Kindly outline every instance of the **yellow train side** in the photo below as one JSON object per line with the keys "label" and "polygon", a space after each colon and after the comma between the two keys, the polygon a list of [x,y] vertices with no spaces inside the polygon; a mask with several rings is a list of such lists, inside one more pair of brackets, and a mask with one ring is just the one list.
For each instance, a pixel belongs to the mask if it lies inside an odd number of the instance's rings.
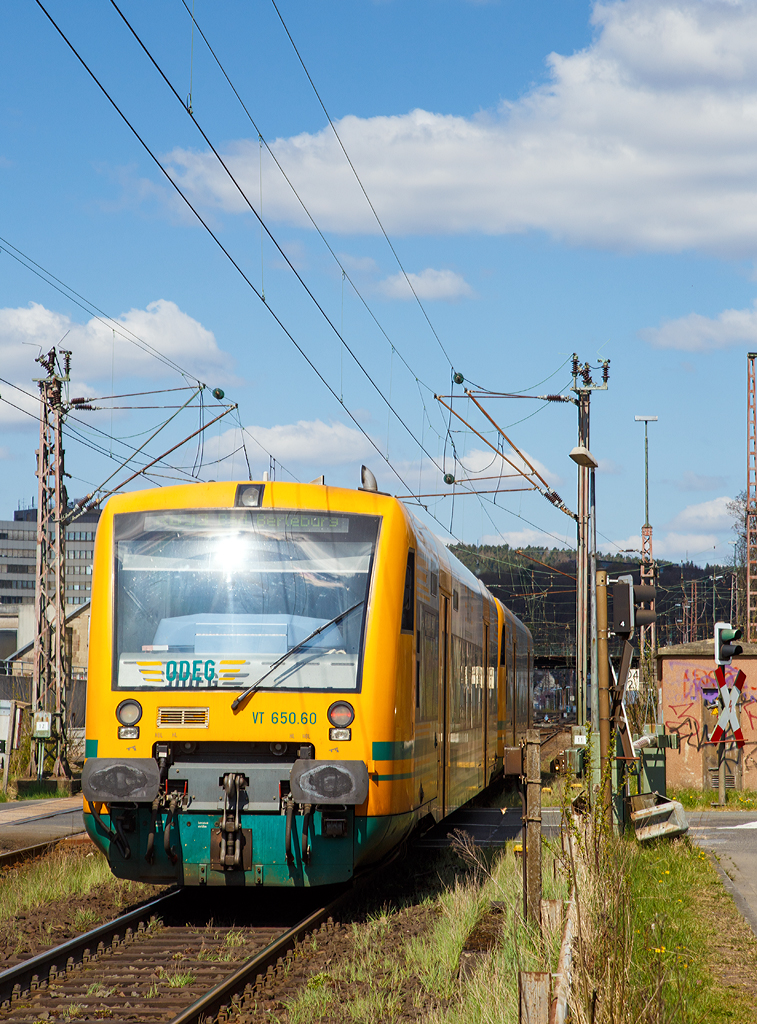
{"label": "yellow train side", "polygon": [[[87,829],[108,856],[115,874],[147,881],[177,881],[181,884],[312,885],[344,880],[361,866],[381,857],[429,815],[438,820],[476,795],[500,772],[531,721],[532,642],[529,632],[404,505],[388,495],[308,484],[260,482],[260,508],[240,509],[234,505],[247,481],[171,487],[112,497],[101,518],[95,545],[86,728],[89,779],[144,766],[163,757],[156,797],[130,800],[128,787],[114,799],[96,799],[108,789],[85,788]],[[167,662],[165,654],[142,654],[140,686],[124,687],[113,645],[116,634],[116,523],[168,509],[178,523],[208,520],[222,522],[219,509],[242,521],[284,522],[286,537],[315,515],[353,523],[348,517],[373,517],[378,525],[368,585],[357,683],[353,689],[260,688],[235,710],[231,707],[243,684],[207,678],[210,657]],[[210,837],[225,815],[222,790],[216,807],[191,793],[196,779],[208,779],[203,750],[215,766],[219,744],[229,751],[228,765],[219,761],[218,779],[234,772],[243,780],[235,832],[252,848],[230,869],[213,862]],[[338,766],[363,763],[367,772],[367,796],[334,812],[328,803],[290,806],[289,776],[304,765]],[[257,811],[252,808],[256,778],[275,778],[276,757],[255,761],[249,751],[281,747],[291,752],[280,763],[278,799],[266,790]],[[329,721],[330,707],[343,697],[355,710],[348,730],[335,731]],[[116,709],[129,700],[141,708],[137,736],[118,726]],[[171,664],[187,665],[187,679],[167,681]],[[334,815],[344,815],[344,835],[329,833]],[[303,586],[312,584],[312,572],[302,575]],[[154,837],[166,832],[165,848]]]}

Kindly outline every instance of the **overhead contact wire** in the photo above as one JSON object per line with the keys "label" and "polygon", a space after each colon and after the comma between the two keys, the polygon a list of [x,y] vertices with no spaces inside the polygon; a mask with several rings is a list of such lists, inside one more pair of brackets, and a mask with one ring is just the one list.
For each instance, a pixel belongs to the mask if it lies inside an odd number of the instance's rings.
{"label": "overhead contact wire", "polygon": [[[241,267],[171,176],[102,84],[40,0],[34,0],[75,57],[149,156],[242,278],[261,301],[263,301],[260,293]],[[338,396],[310,358],[269,304],[264,302],[265,307],[332,396],[338,401]],[[348,415],[378,454],[408,491],[412,491],[397,470],[386,458],[377,445],[350,410],[343,406]]]}
{"label": "overhead contact wire", "polygon": [[[234,176],[230,169],[197,120],[192,112],[188,110],[177,91],[133,27],[118,6],[115,0],[109,0],[140,47],[189,117],[220,164],[249,209],[258,220],[268,236],[328,325],[349,353],[368,381],[384,403],[420,449],[421,444],[409,426],[380,389],[371,375],[362,364],[353,350],[340,334],[338,329],[321,305],[316,297],[299,273],[266,224]],[[203,224],[210,230],[167,172],[141,139],[134,128],[131,128],[161,169]],[[270,309],[269,305],[261,293],[255,287],[247,276],[243,275],[263,303]],[[428,458],[434,461],[429,452],[422,449]],[[329,385],[329,390],[338,398],[333,389]],[[277,322],[283,327],[283,323],[276,317]],[[291,334],[287,333],[290,339],[294,340]],[[387,458],[382,454],[382,458],[388,462]],[[304,351],[298,346],[299,351]],[[235,261],[233,265],[238,266]],[[40,0],[36,1],[41,5]],[[216,239],[214,233],[212,237]],[[227,249],[222,250],[227,253]]]}

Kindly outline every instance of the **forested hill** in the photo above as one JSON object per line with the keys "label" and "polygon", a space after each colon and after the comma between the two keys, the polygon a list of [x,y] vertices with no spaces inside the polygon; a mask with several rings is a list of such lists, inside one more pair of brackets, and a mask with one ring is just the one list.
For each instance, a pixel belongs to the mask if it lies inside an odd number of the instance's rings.
{"label": "forested hill", "polygon": [[[450,550],[476,575],[520,618],[528,625],[534,635],[537,653],[555,654],[564,649],[568,654],[574,651],[575,615],[575,550],[528,547],[516,550],[507,545],[450,545]],[[698,638],[711,637],[713,621],[735,619],[734,595],[732,591],[733,566],[696,566],[691,563],[675,564],[658,560],[658,644],[662,646],[684,640],[682,604],[696,596]],[[614,555],[598,554],[597,566],[615,576],[629,572],[639,581],[639,558],[632,561],[624,554]],[[715,589],[715,615],[713,619],[713,585]]]}

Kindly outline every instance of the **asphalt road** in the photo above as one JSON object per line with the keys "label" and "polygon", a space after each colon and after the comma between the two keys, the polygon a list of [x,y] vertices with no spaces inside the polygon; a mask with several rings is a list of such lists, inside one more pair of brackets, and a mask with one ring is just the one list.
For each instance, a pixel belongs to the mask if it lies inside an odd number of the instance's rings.
{"label": "asphalt road", "polygon": [[739,909],[757,936],[757,812],[690,811],[687,815],[690,825],[688,834],[700,847],[716,856],[726,888],[730,891]]}
{"label": "asphalt road", "polygon": [[82,798],[68,798],[61,800],[44,800],[0,803],[0,852],[18,849],[62,838],[83,831]]}

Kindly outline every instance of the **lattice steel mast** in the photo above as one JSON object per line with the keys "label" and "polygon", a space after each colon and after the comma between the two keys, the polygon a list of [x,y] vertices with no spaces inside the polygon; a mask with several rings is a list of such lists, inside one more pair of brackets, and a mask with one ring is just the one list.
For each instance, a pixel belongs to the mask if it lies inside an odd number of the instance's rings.
{"label": "lattice steel mast", "polygon": [[[649,518],[648,457],[648,423],[658,421],[658,416],[636,415],[635,421],[644,422],[645,438],[645,521],[641,531],[642,544],[640,570],[640,581],[642,585],[656,586],[656,566],[653,555],[653,530]],[[656,622],[640,628],[640,664],[647,683],[651,685],[654,675],[652,664],[657,647]],[[647,606],[654,612],[654,600]]]}
{"label": "lattice steel mast", "polygon": [[[66,758],[66,703],[70,674],[70,661],[66,649],[65,604],[65,514],[67,506],[67,495],[64,483],[64,452],[62,442],[62,425],[67,406],[63,387],[69,382],[71,351],[53,349],[36,359],[47,373],[46,377],[37,380],[40,391],[40,438],[37,460],[38,493],[34,656],[32,686],[32,712],[53,712],[51,736],[55,741],[56,758],[53,774],[58,777],[71,775]],[[45,741],[40,737],[31,747],[29,774],[41,778],[44,769]]]}

